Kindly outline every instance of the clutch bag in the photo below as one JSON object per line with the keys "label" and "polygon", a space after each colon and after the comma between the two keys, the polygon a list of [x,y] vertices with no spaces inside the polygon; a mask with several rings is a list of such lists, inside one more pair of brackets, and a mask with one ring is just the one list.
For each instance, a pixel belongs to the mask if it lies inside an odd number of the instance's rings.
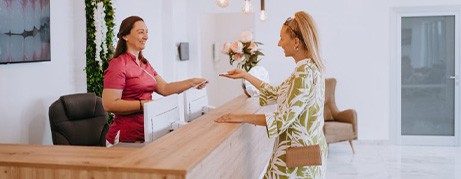
{"label": "clutch bag", "polygon": [[308,146],[294,147],[289,147],[286,152],[286,163],[287,167],[294,167],[309,166],[322,165],[322,160],[320,146],[318,145],[312,145]]}

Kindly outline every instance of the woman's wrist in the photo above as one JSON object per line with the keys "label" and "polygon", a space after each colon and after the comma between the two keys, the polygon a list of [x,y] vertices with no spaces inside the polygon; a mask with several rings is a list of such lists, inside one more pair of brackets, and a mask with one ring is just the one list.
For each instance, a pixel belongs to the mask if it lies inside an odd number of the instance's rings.
{"label": "woman's wrist", "polygon": [[195,78],[192,78],[188,80],[189,88],[191,88],[195,86],[194,79]]}
{"label": "woman's wrist", "polygon": [[139,101],[139,111],[143,111],[143,104],[141,100],[142,99],[137,100]]}
{"label": "woman's wrist", "polygon": [[242,79],[247,80],[248,80],[251,74],[247,73],[249,72],[244,72],[243,76],[242,74]]}
{"label": "woman's wrist", "polygon": [[256,117],[254,116],[251,117],[252,121],[252,124],[256,126]]}
{"label": "woman's wrist", "polygon": [[251,115],[239,115],[237,116],[242,119],[240,120],[244,123],[252,124],[255,125],[255,120],[253,116]]}

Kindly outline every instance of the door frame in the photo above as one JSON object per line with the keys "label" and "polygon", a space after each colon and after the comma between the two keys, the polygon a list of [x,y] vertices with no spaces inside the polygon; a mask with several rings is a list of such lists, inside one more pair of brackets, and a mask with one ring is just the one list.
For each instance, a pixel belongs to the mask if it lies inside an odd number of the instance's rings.
{"label": "door frame", "polygon": [[[391,10],[390,33],[391,37],[390,42],[391,59],[390,63],[390,93],[390,119],[390,134],[391,140],[394,144],[409,145],[427,145],[450,146],[459,146],[461,143],[460,130],[461,126],[460,113],[460,89],[459,85],[460,69],[460,32],[461,6],[439,6],[435,7],[396,7]],[[454,136],[417,136],[401,135],[401,59],[401,21],[402,17],[440,16],[448,16],[455,15],[455,73],[456,77],[455,82],[455,99],[454,120],[455,127]]]}

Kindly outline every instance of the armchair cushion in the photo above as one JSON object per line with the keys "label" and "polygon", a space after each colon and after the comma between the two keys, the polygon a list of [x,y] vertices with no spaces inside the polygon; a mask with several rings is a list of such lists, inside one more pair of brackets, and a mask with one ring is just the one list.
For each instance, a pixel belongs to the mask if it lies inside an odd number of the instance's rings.
{"label": "armchair cushion", "polygon": [[325,121],[330,121],[334,120],[332,113],[330,109],[331,108],[325,107],[324,110],[324,117]]}
{"label": "armchair cushion", "polygon": [[348,109],[348,110],[341,111],[335,114],[334,121],[347,123],[352,124],[354,134],[354,138],[358,137],[357,136],[357,130],[356,111],[352,109]]}
{"label": "armchair cushion", "polygon": [[352,124],[348,123],[331,121],[329,122],[325,122],[324,128],[324,132],[327,134],[326,137],[327,143],[331,143],[335,142],[346,141],[353,139],[354,137],[353,129]]}

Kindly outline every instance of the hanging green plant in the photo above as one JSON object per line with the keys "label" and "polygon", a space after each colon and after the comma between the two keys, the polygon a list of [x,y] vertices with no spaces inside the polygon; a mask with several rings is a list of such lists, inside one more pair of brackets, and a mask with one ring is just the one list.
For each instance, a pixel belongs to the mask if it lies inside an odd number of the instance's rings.
{"label": "hanging green plant", "polygon": [[108,61],[112,57],[114,50],[113,44],[114,38],[114,9],[110,0],[85,0],[86,20],[86,34],[87,38],[86,43],[86,65],[85,70],[87,77],[87,92],[93,92],[97,95],[101,97],[103,88],[103,72],[108,66]]}
{"label": "hanging green plant", "polygon": [[[85,0],[86,20],[86,66],[84,70],[86,72],[87,80],[87,91],[92,92],[101,97],[103,88],[103,76],[104,70],[106,70],[108,66],[108,62],[113,55],[114,51],[114,25],[115,27],[114,18],[114,9],[110,0]],[[113,114],[109,113],[108,123],[112,124]]]}

